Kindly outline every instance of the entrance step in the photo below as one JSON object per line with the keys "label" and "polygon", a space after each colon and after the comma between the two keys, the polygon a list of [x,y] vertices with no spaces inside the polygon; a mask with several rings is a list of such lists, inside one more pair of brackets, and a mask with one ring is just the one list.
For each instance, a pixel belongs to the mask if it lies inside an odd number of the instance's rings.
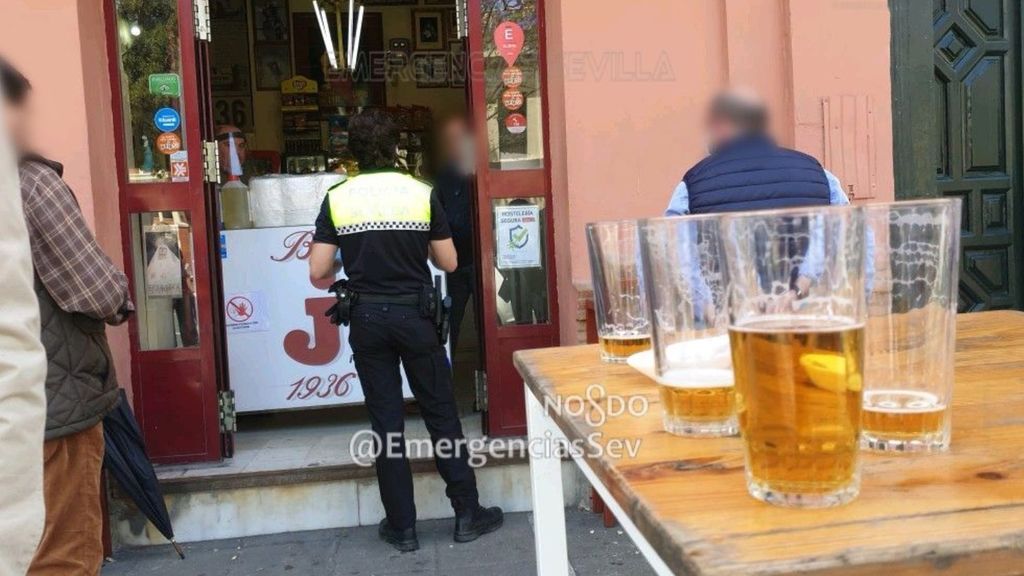
{"label": "entrance step", "polygon": [[[315,437],[308,432],[274,430],[273,447],[251,448],[260,445],[259,438],[238,434],[238,445],[251,447],[237,452],[236,457],[214,465],[159,467],[159,475],[178,542],[191,542],[333,528],[375,525],[384,517],[373,467],[362,466],[339,454],[342,445],[347,452],[353,432],[341,426],[328,431],[320,430],[317,444],[299,442]],[[488,461],[476,470],[482,504],[499,506],[511,513],[531,510],[529,466],[524,456]],[[165,540],[116,486],[112,491],[110,505],[112,539],[115,547],[165,544]],[[419,519],[440,519],[454,516],[432,458],[412,459],[417,510]],[[563,464],[563,486],[568,502],[578,502],[590,491],[586,481],[569,460]],[[339,448],[331,453],[334,460],[308,458],[324,440]],[[415,439],[419,425],[410,417],[407,435]],[[266,451],[281,451],[276,466]],[[467,429],[467,437],[480,434],[478,430]]]}

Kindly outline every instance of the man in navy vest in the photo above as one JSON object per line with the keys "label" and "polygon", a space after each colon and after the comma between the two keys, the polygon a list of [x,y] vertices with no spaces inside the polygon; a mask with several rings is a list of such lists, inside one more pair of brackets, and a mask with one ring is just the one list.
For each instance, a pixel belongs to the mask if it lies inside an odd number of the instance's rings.
{"label": "man in navy vest", "polygon": [[[815,158],[803,153],[778,146],[767,133],[769,115],[765,103],[753,93],[737,90],[728,90],[716,96],[712,101],[707,119],[708,155],[687,172],[675,190],[665,214],[671,216],[813,206],[846,205],[850,202],[838,178],[823,168]],[[811,243],[798,275],[794,279],[793,291],[798,298],[824,267],[825,255],[821,253],[820,243]],[[868,238],[868,251],[873,253],[873,239]],[[869,285],[874,271],[868,268]]]}
{"label": "man in navy vest", "polygon": [[709,155],[689,170],[675,190],[666,212],[667,216],[825,205],[845,205],[849,201],[838,179],[823,168],[817,160],[806,154],[778,146],[767,134],[768,112],[764,103],[754,94],[731,89],[716,96],[712,102],[707,121]]}

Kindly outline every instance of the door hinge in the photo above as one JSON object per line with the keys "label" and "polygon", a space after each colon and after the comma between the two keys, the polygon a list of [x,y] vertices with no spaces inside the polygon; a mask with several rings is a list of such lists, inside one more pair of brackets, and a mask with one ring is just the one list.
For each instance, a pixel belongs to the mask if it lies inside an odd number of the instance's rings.
{"label": "door hinge", "polygon": [[233,433],[237,431],[237,426],[235,406],[235,396],[233,391],[229,390],[219,391],[218,397],[219,417],[221,433]]}
{"label": "door hinge", "polygon": [[210,0],[193,0],[194,14],[194,28],[196,40],[211,42]]}
{"label": "door hinge", "polygon": [[219,157],[219,147],[217,142],[203,141],[203,157],[204,181],[208,183],[221,184],[220,166]]}
{"label": "door hinge", "polygon": [[475,410],[479,412],[488,412],[488,394],[487,375],[485,371],[481,370],[477,370],[475,373]]}

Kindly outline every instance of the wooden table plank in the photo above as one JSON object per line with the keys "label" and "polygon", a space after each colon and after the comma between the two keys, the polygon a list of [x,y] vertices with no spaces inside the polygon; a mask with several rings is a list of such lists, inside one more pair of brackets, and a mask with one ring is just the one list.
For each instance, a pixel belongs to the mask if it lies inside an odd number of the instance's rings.
{"label": "wooden table plank", "polygon": [[[636,455],[584,455],[624,511],[675,572],[697,576],[809,574],[826,576],[905,576],[936,573],[969,576],[1024,575],[1024,313],[1002,311],[961,316],[958,321],[952,447],[948,454],[913,456],[864,454],[862,495],[849,506],[820,510],[783,509],[760,503],[746,493],[740,439],[684,439],[662,431],[660,402],[655,384],[627,367],[600,363],[596,346],[566,347],[518,352],[514,363],[539,401],[553,406],[587,397],[588,387],[596,405],[580,416],[577,404],[569,404],[577,416],[548,412],[570,441],[581,441],[591,436],[604,448],[613,439],[640,442]],[[643,396],[650,406],[646,414],[638,417],[626,414],[600,422],[599,416],[614,397]]]}

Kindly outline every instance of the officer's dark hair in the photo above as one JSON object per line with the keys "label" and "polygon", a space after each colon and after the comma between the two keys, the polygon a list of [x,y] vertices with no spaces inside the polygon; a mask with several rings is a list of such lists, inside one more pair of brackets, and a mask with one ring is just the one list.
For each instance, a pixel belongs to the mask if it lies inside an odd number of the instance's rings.
{"label": "officer's dark hair", "polygon": [[349,148],[359,164],[360,170],[374,170],[395,168],[399,138],[398,126],[388,113],[382,110],[369,110],[352,117],[349,123]]}
{"label": "officer's dark hair", "polygon": [[749,134],[761,134],[767,130],[769,118],[767,107],[760,101],[746,95],[735,92],[725,92],[716,96],[712,101],[709,114],[712,120],[717,120],[729,122],[741,132]]}
{"label": "officer's dark hair", "polygon": [[17,106],[23,104],[27,98],[32,88],[30,83],[27,78],[4,58],[0,55],[0,84],[4,100],[8,104]]}

